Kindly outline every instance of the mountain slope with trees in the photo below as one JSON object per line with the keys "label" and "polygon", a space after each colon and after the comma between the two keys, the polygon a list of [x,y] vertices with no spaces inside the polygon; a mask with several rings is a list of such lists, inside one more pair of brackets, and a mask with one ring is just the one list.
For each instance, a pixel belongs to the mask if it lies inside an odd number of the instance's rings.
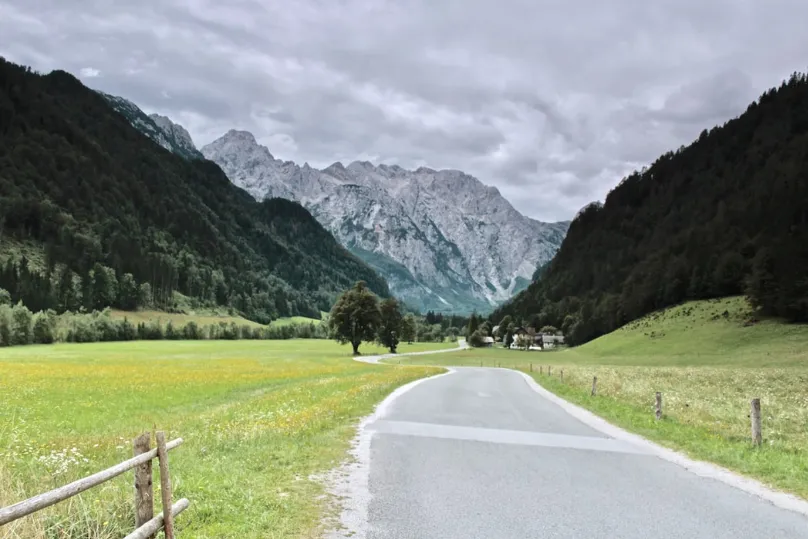
{"label": "mountain slope with trees", "polygon": [[[82,85],[74,76],[59,70],[44,76],[0,58],[0,252],[5,262],[0,270],[0,287],[9,290],[13,301],[23,300],[32,310],[52,309],[60,311],[111,306],[130,308],[151,305],[170,310],[176,291],[190,297],[199,305],[226,305],[262,323],[281,316],[300,315],[318,318],[333,302],[338,292],[363,279],[380,296],[389,296],[387,284],[364,263],[344,249],[302,206],[284,199],[270,199],[260,203],[231,183],[215,162],[184,159],[163,148],[139,132],[100,95]],[[33,268],[27,259],[4,252],[20,244],[41,244],[45,267]]]}
{"label": "mountain slope with trees", "polygon": [[563,328],[572,345],[588,341],[654,310],[690,299],[704,299],[745,293],[761,313],[797,321],[808,321],[808,170],[808,78],[797,73],[779,87],[766,92],[739,117],[719,127],[703,131],[696,142],[662,156],[649,167],[626,177],[607,197],[604,203],[586,206],[574,220],[557,255],[526,290],[490,317],[497,322],[507,314],[529,321],[535,328],[548,323]]}

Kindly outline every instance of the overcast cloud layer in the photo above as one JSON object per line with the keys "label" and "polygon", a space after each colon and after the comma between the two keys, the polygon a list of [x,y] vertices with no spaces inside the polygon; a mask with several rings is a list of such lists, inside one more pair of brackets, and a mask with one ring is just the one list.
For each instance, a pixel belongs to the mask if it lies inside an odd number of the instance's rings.
{"label": "overcast cloud layer", "polygon": [[808,3],[803,0],[579,0],[139,0],[0,0],[0,55],[44,72],[60,67],[77,75],[89,86],[131,99],[148,112],[159,112],[186,126],[200,147],[232,128],[249,130],[278,157],[323,168],[335,161],[370,160],[412,168],[422,165],[463,170],[496,187],[523,213],[542,220],[569,219],[589,201],[600,199],[628,172],[695,138],[701,130],[740,114],[760,93],[794,72],[808,68]]}

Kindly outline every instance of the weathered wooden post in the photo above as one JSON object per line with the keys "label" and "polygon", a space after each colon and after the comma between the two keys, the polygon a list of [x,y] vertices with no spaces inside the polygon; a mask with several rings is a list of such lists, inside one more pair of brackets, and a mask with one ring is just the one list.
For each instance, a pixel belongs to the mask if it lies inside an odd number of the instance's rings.
{"label": "weathered wooden post", "polygon": [[591,392],[591,396],[596,396],[597,388],[597,376],[594,376],[593,379]]}
{"label": "weathered wooden post", "polygon": [[533,371],[533,368],[532,361],[529,365],[529,370],[532,374]]}
{"label": "weathered wooden post", "polygon": [[551,371],[551,366],[548,366],[548,376],[552,376]]}
{"label": "weathered wooden post", "polygon": [[[152,468],[152,461],[150,460],[135,467],[135,481],[134,485],[135,493],[135,525],[136,529],[140,527],[152,519],[154,510],[153,501]],[[150,451],[150,432],[145,432],[136,438],[133,442],[133,457]]]}
{"label": "weathered wooden post", "polygon": [[563,383],[564,370],[562,368],[560,371],[560,379]]}
{"label": "weathered wooden post", "polygon": [[656,396],[655,413],[656,419],[659,420],[662,418],[662,396],[661,392],[656,392]]}
{"label": "weathered wooden post", "polygon": [[169,468],[166,445],[165,434],[163,431],[156,431],[157,453],[159,461],[161,491],[161,495],[163,510],[164,533],[165,539],[174,539],[172,507],[172,490],[169,472]]}
{"label": "weathered wooden post", "polygon": [[543,375],[543,366],[540,366],[540,375]]}
{"label": "weathered wooden post", "polygon": [[753,443],[756,446],[760,446],[762,443],[761,420],[761,406],[759,397],[751,400],[751,423]]}

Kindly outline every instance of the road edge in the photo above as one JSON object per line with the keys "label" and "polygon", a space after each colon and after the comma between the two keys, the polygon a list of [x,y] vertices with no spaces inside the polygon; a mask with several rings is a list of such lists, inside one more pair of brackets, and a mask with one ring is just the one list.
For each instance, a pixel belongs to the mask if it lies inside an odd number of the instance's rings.
{"label": "road edge", "polygon": [[610,423],[601,417],[586,409],[562,398],[543,387],[532,377],[522,371],[517,371],[535,392],[559,406],[572,416],[587,425],[611,437],[643,447],[655,456],[675,464],[700,477],[716,480],[755,496],[780,508],[798,513],[808,517],[808,502],[794,495],[772,489],[759,481],[742,475],[712,463],[694,460],[679,452],[665,447]]}
{"label": "road edge", "polygon": [[[373,432],[366,427],[386,414],[388,409],[395,400],[422,383],[452,374],[457,370],[451,367],[440,367],[444,372],[418,379],[398,387],[375,406],[372,413],[360,419],[346,459],[342,463],[325,474],[323,482],[328,493],[339,507],[338,516],[334,522],[329,521],[321,536],[327,539],[365,539],[369,525],[368,509],[370,504],[369,475],[370,471],[370,451]],[[405,356],[452,352],[466,349],[465,342],[460,341],[458,348],[431,351],[371,356],[356,356],[351,359],[355,361],[377,365],[381,359]]]}

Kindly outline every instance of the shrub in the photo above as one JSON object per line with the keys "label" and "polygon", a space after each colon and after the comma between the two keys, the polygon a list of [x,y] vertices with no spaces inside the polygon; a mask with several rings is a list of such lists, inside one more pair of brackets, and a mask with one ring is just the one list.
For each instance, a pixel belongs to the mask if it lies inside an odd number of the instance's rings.
{"label": "shrub", "polygon": [[182,335],[184,339],[193,340],[199,340],[203,339],[203,333],[196,322],[190,320],[182,329]]}
{"label": "shrub", "polygon": [[173,323],[169,321],[165,329],[165,338],[168,340],[176,340],[181,338],[181,336],[175,329]]}
{"label": "shrub", "polygon": [[56,317],[54,311],[48,310],[37,314],[34,318],[33,329],[33,342],[39,344],[50,344],[54,342],[56,337]]}
{"label": "shrub", "polygon": [[12,314],[11,343],[15,345],[23,345],[32,343],[32,312],[20,302],[12,308]]}
{"label": "shrub", "polygon": [[125,317],[123,321],[118,322],[118,328],[119,340],[124,341],[132,341],[137,339],[137,332],[134,326]]}
{"label": "shrub", "polygon": [[119,340],[119,330],[118,325],[115,321],[111,319],[107,313],[94,313],[91,315],[96,336],[99,341],[110,342]]}
{"label": "shrub", "polygon": [[10,310],[7,305],[0,305],[0,346],[9,346],[12,344],[11,339],[11,331]]}
{"label": "shrub", "polygon": [[482,347],[485,343],[484,339],[486,336],[485,332],[477,328],[470,336],[468,340],[469,345],[473,347]]}

